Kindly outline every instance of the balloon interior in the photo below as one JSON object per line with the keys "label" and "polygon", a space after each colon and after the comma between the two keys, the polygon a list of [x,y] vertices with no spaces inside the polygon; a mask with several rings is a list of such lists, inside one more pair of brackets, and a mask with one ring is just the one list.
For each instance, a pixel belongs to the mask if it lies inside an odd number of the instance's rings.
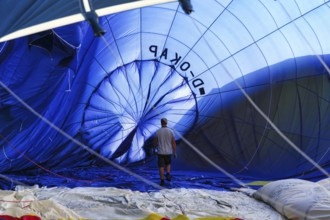
{"label": "balloon interior", "polygon": [[[170,1],[166,3],[138,7],[92,18],[96,14],[87,14],[89,19],[32,33],[9,40],[4,38],[25,28],[30,14],[39,11],[37,7],[26,10],[28,1],[19,5],[1,25],[0,34],[0,172],[5,176],[0,180],[1,189],[12,189],[18,184],[48,186],[110,186],[145,191],[155,188],[132,175],[130,171],[158,185],[158,172],[155,154],[153,150],[153,139],[163,117],[168,118],[168,126],[174,130],[178,157],[172,164],[174,180],[173,187],[225,189],[253,181],[270,181],[288,178],[297,178],[314,181],[326,177],[329,170],[330,122],[329,43],[330,9],[328,1],[290,1],[194,0],[181,7],[185,1]],[[71,3],[62,10],[59,1],[30,22],[35,24],[53,13],[64,17],[78,7]],[[95,1],[96,12],[101,11],[102,1]]]}

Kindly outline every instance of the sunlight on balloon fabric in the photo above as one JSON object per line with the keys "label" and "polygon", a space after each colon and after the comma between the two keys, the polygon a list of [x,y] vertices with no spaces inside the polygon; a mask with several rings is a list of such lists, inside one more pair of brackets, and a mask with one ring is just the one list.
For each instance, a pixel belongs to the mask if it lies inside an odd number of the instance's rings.
{"label": "sunlight on balloon fabric", "polygon": [[[180,137],[182,136],[214,162],[236,176],[247,175],[262,180],[294,177],[305,178],[316,178],[321,174],[276,133],[246,99],[235,83],[239,83],[256,104],[287,137],[311,158],[325,168],[329,170],[330,118],[329,109],[330,91],[329,76],[320,59],[329,64],[330,9],[328,1],[291,1],[193,0],[194,12],[189,16],[183,12],[178,2],[155,5],[103,16],[99,20],[106,33],[103,37],[95,37],[88,23],[82,22],[69,25],[0,43],[0,81],[37,112],[68,134],[103,156],[122,165],[135,165],[153,158],[151,151],[153,135],[160,126],[160,118],[168,118],[168,126],[175,130],[178,147],[178,158],[174,164],[177,170],[215,171],[213,167],[192,150]],[[14,172],[29,169],[53,169],[83,167],[98,164],[99,159],[63,136],[26,108],[5,89],[0,87],[0,172]]]}

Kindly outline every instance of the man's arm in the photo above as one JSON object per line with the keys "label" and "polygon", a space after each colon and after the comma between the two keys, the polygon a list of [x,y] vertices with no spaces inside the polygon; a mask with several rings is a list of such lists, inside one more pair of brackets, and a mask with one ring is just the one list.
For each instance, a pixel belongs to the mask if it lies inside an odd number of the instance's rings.
{"label": "man's arm", "polygon": [[158,144],[158,139],[157,135],[155,135],[154,140],[154,148],[156,148]]}
{"label": "man's arm", "polygon": [[156,149],[158,144],[158,139],[157,135],[155,135],[154,140],[152,151],[153,155],[157,154],[156,153]]}
{"label": "man's arm", "polygon": [[171,140],[174,154],[174,158],[178,157],[177,156],[176,151],[176,144],[173,134],[172,136],[172,140]]}

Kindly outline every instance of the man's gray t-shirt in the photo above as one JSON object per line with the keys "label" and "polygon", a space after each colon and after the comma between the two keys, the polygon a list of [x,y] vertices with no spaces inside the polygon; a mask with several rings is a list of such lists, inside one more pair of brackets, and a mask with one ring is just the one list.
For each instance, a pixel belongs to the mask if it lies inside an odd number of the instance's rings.
{"label": "man's gray t-shirt", "polygon": [[158,154],[165,155],[171,154],[173,153],[172,146],[172,136],[174,135],[172,130],[166,127],[162,127],[157,131],[158,145]]}

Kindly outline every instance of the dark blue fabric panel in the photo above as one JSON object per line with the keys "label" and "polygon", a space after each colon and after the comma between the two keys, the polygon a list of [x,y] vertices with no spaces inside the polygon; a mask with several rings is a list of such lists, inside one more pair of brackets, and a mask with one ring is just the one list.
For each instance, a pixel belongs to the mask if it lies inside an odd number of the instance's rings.
{"label": "dark blue fabric panel", "polygon": [[22,29],[52,20],[57,19],[75,14],[80,13],[80,5],[79,1],[75,0],[49,0],[45,1],[41,0],[20,0],[19,3],[15,1],[8,0],[4,0],[0,2],[0,17],[1,15],[0,35],[1,37],[8,34],[16,31]]}

